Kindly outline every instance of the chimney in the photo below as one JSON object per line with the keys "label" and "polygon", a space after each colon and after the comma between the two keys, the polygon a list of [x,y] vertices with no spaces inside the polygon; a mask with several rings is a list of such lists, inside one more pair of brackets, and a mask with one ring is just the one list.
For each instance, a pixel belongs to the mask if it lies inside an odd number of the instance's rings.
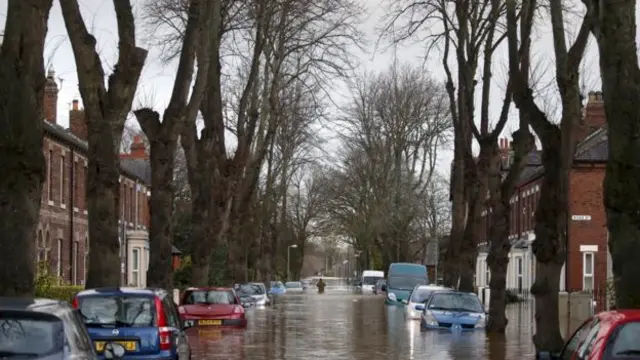
{"label": "chimney", "polygon": [[87,123],[84,110],[79,108],[79,101],[75,98],[72,102],[72,106],[69,112],[69,122],[71,133],[79,138],[83,140],[87,140],[88,136]]}
{"label": "chimney", "polygon": [[59,90],[57,84],[55,80],[55,71],[51,67],[47,73],[45,81],[44,94],[43,111],[45,120],[56,125],[57,121],[57,110],[58,94]]}
{"label": "chimney", "polygon": [[597,130],[606,125],[606,120],[603,96],[602,91],[592,91],[588,93],[588,100],[586,105],[583,109],[582,118],[575,135],[577,140],[581,141]]}
{"label": "chimney", "polygon": [[141,135],[134,135],[132,143],[130,147],[130,153],[126,154],[121,154],[121,159],[142,159],[146,160],[150,158],[149,157],[146,150],[146,146]]}

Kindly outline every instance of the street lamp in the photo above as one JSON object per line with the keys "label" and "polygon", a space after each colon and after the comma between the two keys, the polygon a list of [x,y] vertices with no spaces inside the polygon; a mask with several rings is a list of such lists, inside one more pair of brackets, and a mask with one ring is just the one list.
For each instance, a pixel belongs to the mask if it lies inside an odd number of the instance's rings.
{"label": "street lamp", "polygon": [[290,280],[290,252],[291,248],[297,248],[297,244],[291,244],[293,245],[289,245],[287,251],[287,280]]}

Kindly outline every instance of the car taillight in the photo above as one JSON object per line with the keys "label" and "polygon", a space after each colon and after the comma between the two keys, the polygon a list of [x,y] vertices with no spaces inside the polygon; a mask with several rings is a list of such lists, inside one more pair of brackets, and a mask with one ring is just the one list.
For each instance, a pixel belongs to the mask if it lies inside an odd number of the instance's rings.
{"label": "car taillight", "polygon": [[157,321],[159,332],[160,350],[170,350],[171,348],[172,329],[168,325],[166,315],[163,310],[162,301],[159,297],[155,297],[155,302]]}
{"label": "car taillight", "polygon": [[76,297],[75,296],[72,300],[72,306],[74,309],[78,309],[79,307],[78,302],[78,298]]}
{"label": "car taillight", "polygon": [[183,307],[179,307],[178,309],[180,314],[184,314],[186,313]]}

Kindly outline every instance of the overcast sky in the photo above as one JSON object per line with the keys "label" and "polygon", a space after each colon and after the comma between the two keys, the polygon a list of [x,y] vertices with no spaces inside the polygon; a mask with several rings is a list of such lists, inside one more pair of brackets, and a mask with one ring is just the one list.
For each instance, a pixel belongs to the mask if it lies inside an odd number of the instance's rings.
{"label": "overcast sky", "polygon": [[[68,126],[68,110],[73,99],[80,99],[74,59],[70,44],[68,40],[58,1],[54,1],[54,6],[51,13],[45,52],[45,62],[54,68],[61,86],[58,107],[58,122],[64,126]],[[100,55],[108,67],[116,60],[117,39],[116,23],[112,0],[80,0],[81,8],[87,25],[98,40]],[[154,109],[161,111],[169,98],[174,75],[174,66],[167,66],[158,61],[158,49],[151,48],[143,73],[134,105],[143,103],[147,106],[152,98]],[[394,58],[393,51],[374,51],[374,45],[378,36],[376,29],[386,8],[384,0],[361,0],[369,13],[362,25],[362,30],[367,34],[370,45],[367,52],[356,51],[364,69],[381,70],[388,68]],[[553,74],[553,54],[549,28],[545,22],[537,26],[537,31],[534,50],[540,68],[546,71],[539,86],[546,90],[545,97],[552,108],[554,103]],[[439,55],[425,61],[423,44],[404,44],[396,48],[397,57],[403,62],[409,62],[424,66],[434,76],[444,81],[444,73]],[[584,68],[586,90],[599,90],[599,78],[595,42],[592,38],[586,57]],[[501,90],[504,84],[506,64],[503,51],[500,57],[494,61],[494,75],[496,83],[492,92],[492,114],[498,114],[503,97]],[[441,154],[441,173],[448,173],[451,151]],[[512,131],[516,129],[517,121],[512,110],[511,120],[506,129]],[[0,14],[4,21],[7,0],[0,0]],[[342,93],[345,88],[338,83],[334,93]],[[145,39],[141,35],[139,43],[145,47]],[[344,95],[335,97],[339,99],[345,99]]]}

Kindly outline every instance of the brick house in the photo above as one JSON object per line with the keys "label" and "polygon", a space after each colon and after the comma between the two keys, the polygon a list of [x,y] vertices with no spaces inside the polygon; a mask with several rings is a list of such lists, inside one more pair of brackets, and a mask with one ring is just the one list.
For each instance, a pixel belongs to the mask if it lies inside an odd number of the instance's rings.
{"label": "brick house", "polygon": [[[577,136],[581,140],[577,147],[569,180],[569,211],[567,263],[563,269],[560,281],[560,291],[589,291],[605,289],[607,279],[611,277],[611,264],[607,241],[608,236],[603,198],[603,184],[608,151],[606,124],[602,92],[591,92],[583,112],[583,119]],[[510,238],[512,246],[507,275],[507,288],[525,291],[529,289],[535,278],[535,257],[530,246],[535,239],[533,231],[535,210],[539,201],[541,181],[544,171],[540,157],[542,151],[534,150],[527,157],[524,170],[520,176],[515,192],[511,200]],[[490,274],[486,260],[488,249],[487,229],[488,213],[483,211],[483,231],[479,243],[479,252],[476,265],[476,285],[480,287],[489,287]],[[508,140],[502,139],[501,146],[505,155],[504,162],[508,167],[510,150]]]}
{"label": "brick house", "polygon": [[[65,129],[57,123],[58,90],[54,72],[50,70],[47,75],[45,88],[44,111],[45,115],[43,149],[46,165],[46,178],[43,187],[39,222],[36,235],[37,262],[48,262],[51,272],[70,284],[81,285],[85,284],[89,247],[87,205],[85,189],[87,169],[87,126],[83,110],[79,108],[79,102],[74,100],[69,111],[70,129]],[[142,287],[146,286],[146,274],[149,256],[148,228],[149,224],[150,168],[148,156],[140,138],[137,138],[131,148],[131,153],[122,156],[120,182],[121,186],[120,197],[121,208],[120,231],[122,284],[129,284]]]}

